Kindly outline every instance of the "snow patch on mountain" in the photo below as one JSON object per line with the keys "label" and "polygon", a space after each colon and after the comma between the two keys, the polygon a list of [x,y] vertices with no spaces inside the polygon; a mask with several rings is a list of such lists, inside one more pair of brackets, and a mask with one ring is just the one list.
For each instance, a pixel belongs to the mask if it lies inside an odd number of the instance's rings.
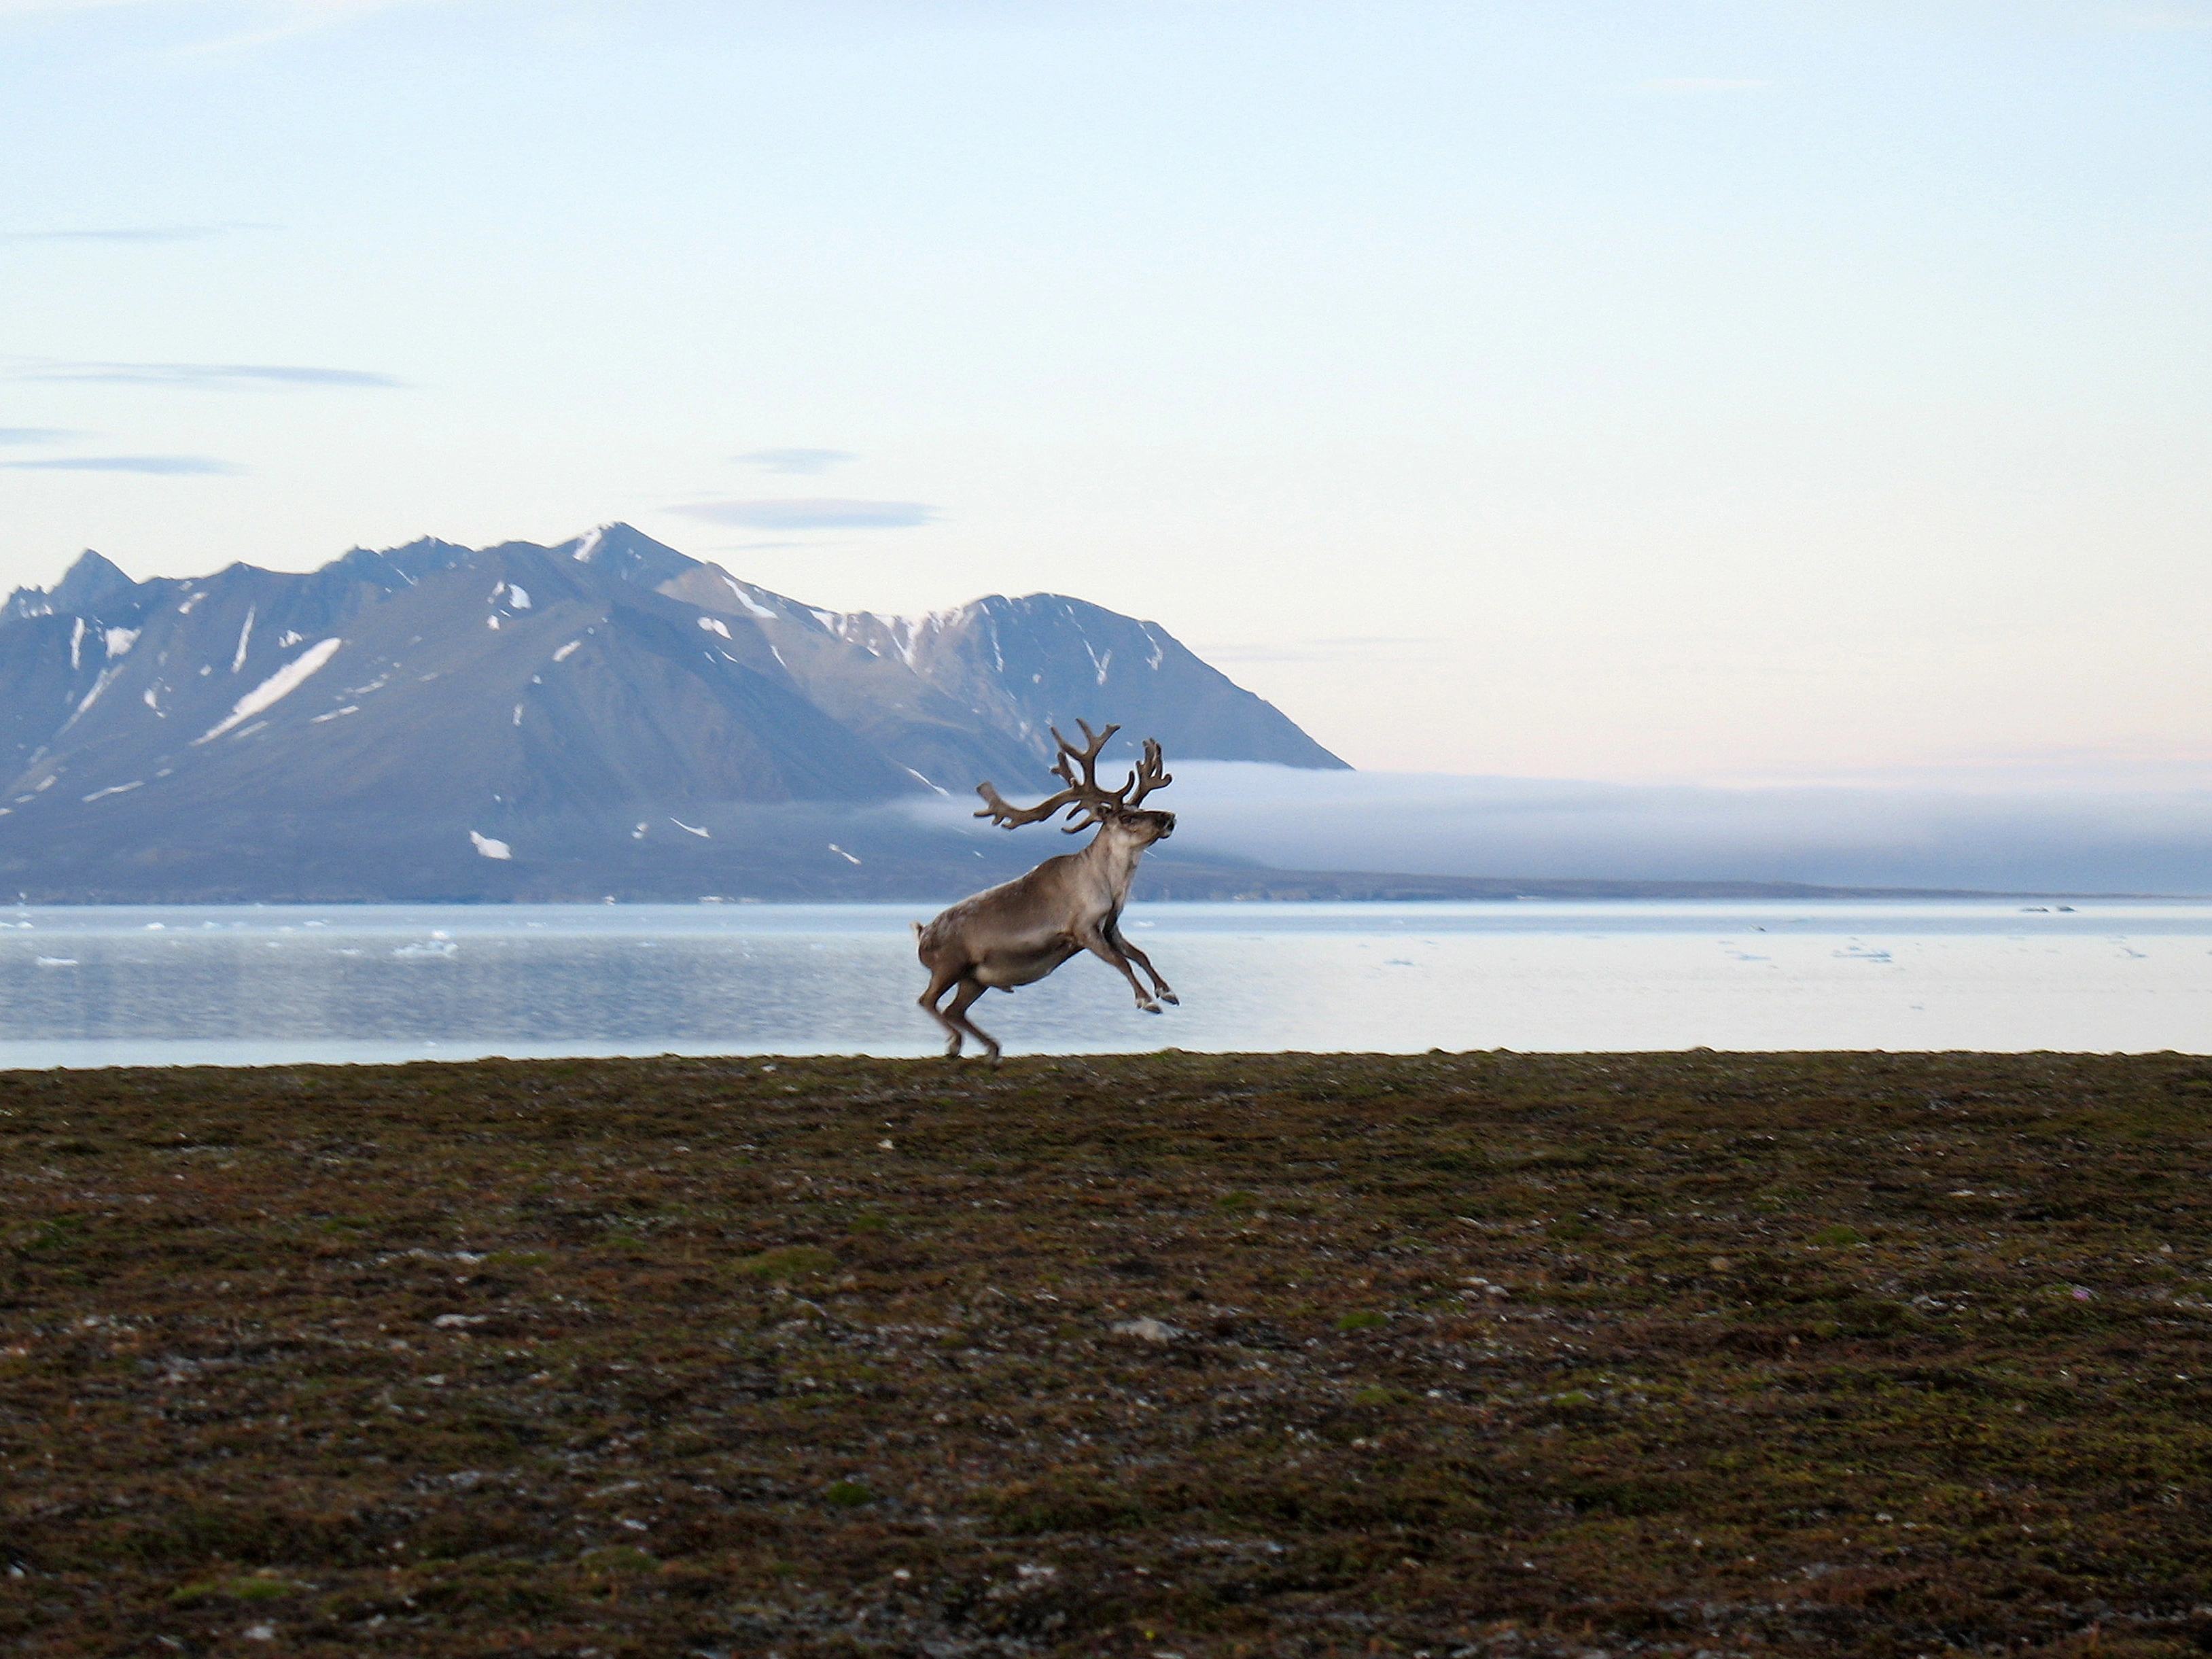
{"label": "snow patch on mountain", "polygon": [[209,742],[268,708],[295,690],[326,664],[343,643],[342,638],[333,637],[322,641],[259,684],[235,704],[230,715],[194,742],[194,747]]}

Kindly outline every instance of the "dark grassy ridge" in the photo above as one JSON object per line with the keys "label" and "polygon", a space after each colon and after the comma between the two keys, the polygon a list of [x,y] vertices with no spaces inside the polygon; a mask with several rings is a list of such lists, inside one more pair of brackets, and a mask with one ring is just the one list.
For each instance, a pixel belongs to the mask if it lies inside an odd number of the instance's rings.
{"label": "dark grassy ridge", "polygon": [[2212,1649],[2210,1062],[2188,1058],[1698,1054],[1657,1056],[1149,1057],[1008,1062],[627,1061],[0,1074],[0,1648],[17,1654],[988,1655],[2181,1654]]}

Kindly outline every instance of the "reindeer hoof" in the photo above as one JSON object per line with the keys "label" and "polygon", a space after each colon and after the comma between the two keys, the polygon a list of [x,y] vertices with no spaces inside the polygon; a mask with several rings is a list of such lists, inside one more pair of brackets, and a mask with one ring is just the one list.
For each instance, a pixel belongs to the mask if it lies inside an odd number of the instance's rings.
{"label": "reindeer hoof", "polygon": [[1140,1012],[1156,1015],[1162,1013],[1163,1010],[1157,1001],[1148,1001],[1138,1005]]}
{"label": "reindeer hoof", "polygon": [[1163,991],[1159,994],[1159,1000],[1170,1005],[1180,1006],[1179,999],[1173,992]]}

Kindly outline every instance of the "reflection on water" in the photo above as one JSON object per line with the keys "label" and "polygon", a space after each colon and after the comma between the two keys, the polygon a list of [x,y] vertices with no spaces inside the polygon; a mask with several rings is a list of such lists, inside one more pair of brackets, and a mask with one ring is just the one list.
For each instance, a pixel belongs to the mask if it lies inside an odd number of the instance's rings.
{"label": "reflection on water", "polygon": [[[1161,1017],[1137,1013],[1117,974],[1086,957],[1014,995],[987,997],[975,1017],[1013,1052],[1201,1050],[1781,1048],[2212,1050],[2212,905],[2086,903],[2069,910],[2007,902],[1770,905],[1736,902],[1179,905],[1133,909],[1126,921],[1184,999]],[[728,1052],[932,1054],[940,1040],[913,1002],[922,984],[908,925],[926,906],[726,906],[99,908],[0,910],[0,1066],[307,1062],[461,1057]]]}

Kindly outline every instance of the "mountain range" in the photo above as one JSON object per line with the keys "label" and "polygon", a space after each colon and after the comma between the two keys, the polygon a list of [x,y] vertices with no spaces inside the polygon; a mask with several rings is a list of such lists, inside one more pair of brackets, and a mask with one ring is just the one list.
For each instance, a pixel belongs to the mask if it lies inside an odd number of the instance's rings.
{"label": "mountain range", "polygon": [[[431,538],[380,551],[356,549],[313,573],[280,573],[240,562],[209,577],[134,580],[89,551],[51,590],[18,589],[0,619],[0,888],[48,902],[927,896],[967,890],[1057,849],[1000,836],[924,829],[902,805],[935,794],[964,797],[985,778],[1014,796],[1048,787],[1049,728],[1082,718],[1124,726],[1104,758],[1123,761],[1154,736],[1171,757],[1345,766],[1279,711],[1203,662],[1162,628],[1067,596],[993,597],[915,619],[831,611],[773,593],[617,523],[551,547],[517,542],[475,550]],[[1249,884],[1257,867],[1216,860],[1186,871],[1208,892]]]}

